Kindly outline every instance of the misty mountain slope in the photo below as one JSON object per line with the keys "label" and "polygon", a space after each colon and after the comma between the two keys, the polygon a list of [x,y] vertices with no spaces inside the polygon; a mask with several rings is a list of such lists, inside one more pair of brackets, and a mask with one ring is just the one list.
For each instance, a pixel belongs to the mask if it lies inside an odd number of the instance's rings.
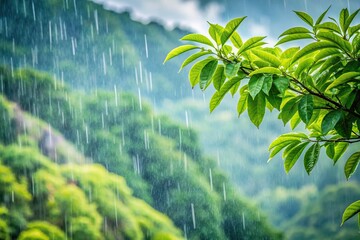
{"label": "misty mountain slope", "polygon": [[[277,240],[282,236],[267,224],[266,217],[259,212],[256,207],[236,192],[226,176],[217,166],[214,160],[205,158],[202,153],[196,132],[188,127],[177,124],[167,117],[156,115],[146,102],[139,102],[136,96],[122,92],[99,91],[85,94],[70,88],[46,74],[29,69],[20,69],[13,72],[8,68],[2,67],[0,73],[3,85],[2,92],[8,99],[17,103],[20,108],[31,114],[33,118],[39,118],[47,122],[43,131],[48,132],[52,125],[86,157],[85,161],[99,164],[108,171],[123,176],[135,196],[142,199],[159,211],[166,214],[183,233],[189,239],[205,238],[232,239],[238,236],[249,238],[269,237]],[[92,169],[86,170],[75,166],[66,168],[72,173],[66,176],[77,184],[84,185],[87,201],[98,199],[100,205],[99,209],[111,217],[112,208],[106,207],[106,201],[112,202],[111,198],[101,198],[108,194],[87,189],[90,183],[82,183],[83,174],[90,174],[97,178],[98,170]],[[35,137],[23,139],[17,137],[17,126],[12,126],[14,119],[10,114],[7,118],[4,137],[5,141],[22,144],[28,143],[38,147],[42,146],[43,152],[47,152],[44,144],[38,144]],[[117,224],[105,222],[112,232],[117,232]],[[121,214],[125,217],[129,214],[125,208]],[[144,212],[140,203],[139,211]],[[51,137],[55,140],[61,137]],[[11,146],[5,145],[5,150]],[[44,207],[42,202],[39,207]],[[106,236],[106,231],[102,234]]]}

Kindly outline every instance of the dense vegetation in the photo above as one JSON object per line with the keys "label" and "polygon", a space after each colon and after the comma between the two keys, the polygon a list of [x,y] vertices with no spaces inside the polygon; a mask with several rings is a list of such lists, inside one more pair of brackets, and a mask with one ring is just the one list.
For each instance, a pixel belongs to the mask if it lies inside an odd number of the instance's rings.
{"label": "dense vegetation", "polygon": [[[240,236],[247,238],[266,236],[273,239],[279,237],[266,223],[256,208],[238,196],[226,177],[218,168],[213,160],[203,157],[194,130],[177,125],[165,117],[155,115],[146,103],[141,103],[133,96],[125,93],[101,92],[91,95],[71,91],[47,75],[31,70],[17,70],[12,73],[8,68],[1,68],[1,74],[4,96],[17,104],[12,104],[2,96],[2,114],[4,118],[3,148],[1,160],[10,185],[19,186],[20,192],[12,195],[26,211],[11,202],[11,186],[4,192],[5,204],[4,211],[13,208],[21,212],[19,219],[11,219],[15,212],[9,212],[10,221],[5,221],[5,229],[13,239],[21,232],[19,239],[25,239],[26,234],[36,234],[34,228],[47,235],[47,232],[31,222],[38,221],[46,222],[56,226],[68,236],[72,236],[76,239],[81,235],[88,234],[88,239],[106,238],[111,239],[122,235],[128,239],[157,238],[158,234],[162,240],[166,234],[170,236],[179,236],[179,230],[175,230],[170,221],[164,216],[149,207],[148,204],[169,216],[177,227],[181,229],[188,238],[195,239],[222,238]],[[82,152],[78,153],[49,126],[55,127]],[[146,203],[133,197],[123,178],[117,175],[123,176],[138,198],[145,199]],[[37,118],[45,120],[47,124],[40,122]],[[28,116],[23,110],[33,115]],[[94,227],[85,225],[92,223]]]}
{"label": "dense vegetation", "polygon": [[[360,115],[358,94],[358,83],[360,75],[360,24],[352,24],[360,9],[350,14],[347,9],[341,9],[338,20],[330,17],[330,21],[323,21],[330,7],[315,20],[305,12],[295,11],[296,15],[310,27],[293,27],[283,32],[279,37],[278,45],[297,40],[311,39],[309,43],[302,48],[298,47],[291,47],[283,51],[278,47],[265,47],[264,37],[255,36],[243,42],[236,30],[246,17],[234,19],[227,23],[225,27],[210,23],[209,32],[211,39],[201,34],[187,34],[181,40],[197,43],[179,46],[171,51],[165,58],[165,62],[185,52],[193,50],[199,50],[184,61],[180,69],[195,61],[189,72],[189,79],[192,87],[199,85],[200,89],[205,90],[212,84],[216,91],[211,98],[209,107],[211,112],[218,106],[226,94],[239,95],[237,110],[239,116],[247,110],[248,117],[255,126],[259,127],[265,115],[266,109],[279,111],[278,118],[285,124],[289,123],[293,131],[301,123],[308,132],[293,132],[282,134],[271,143],[269,147],[270,154],[268,162],[281,151],[284,162],[284,169],[288,173],[303,154],[304,168],[309,175],[318,162],[321,149],[326,149],[327,158],[333,159],[334,166],[348,149],[349,144],[356,145],[360,140]],[[355,149],[350,150],[351,156],[347,158],[344,168],[344,173],[347,179],[355,172],[360,161],[360,152]],[[360,213],[360,201],[356,201],[347,207],[342,218],[342,224],[352,217]],[[198,47],[199,43],[207,47]]]}

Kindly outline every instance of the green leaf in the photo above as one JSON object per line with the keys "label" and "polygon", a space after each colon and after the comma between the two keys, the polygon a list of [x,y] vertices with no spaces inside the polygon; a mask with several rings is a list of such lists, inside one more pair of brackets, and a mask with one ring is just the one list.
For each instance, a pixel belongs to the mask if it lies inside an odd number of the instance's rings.
{"label": "green leaf", "polygon": [[313,96],[309,94],[305,95],[300,99],[298,106],[298,109],[299,115],[301,119],[305,124],[309,123],[313,113],[314,102],[313,101]]}
{"label": "green leaf", "polygon": [[356,16],[360,10],[360,7],[359,9],[352,13],[346,20],[344,26],[344,34],[348,29],[353,20]]}
{"label": "green leaf", "polygon": [[240,96],[237,106],[238,117],[239,116],[247,109],[247,103],[249,94],[248,89],[248,85],[244,85],[240,90]]}
{"label": "green leaf", "polygon": [[297,15],[299,17],[306,23],[310,26],[313,27],[314,23],[313,25],[313,20],[311,16],[304,12],[296,11],[294,11]]}
{"label": "green leaf", "polygon": [[333,32],[335,32],[339,34],[341,34],[341,31],[337,24],[336,24],[332,22],[325,22],[323,23],[318,25],[315,27],[319,30],[329,30]]}
{"label": "green leaf", "polygon": [[323,19],[329,10],[331,6],[329,6],[326,11],[325,11],[320,15],[315,24],[317,25],[320,24]]}
{"label": "green leaf", "polygon": [[218,66],[213,76],[213,84],[216,90],[219,90],[223,84],[226,78],[225,74],[224,73],[225,69],[223,65],[218,65]]}
{"label": "green leaf", "polygon": [[235,77],[231,79],[223,84],[219,91],[215,92],[210,101],[210,112],[212,112],[220,103],[227,92],[236,84],[241,80],[239,77]]}
{"label": "green leaf", "polygon": [[334,129],[336,124],[337,124],[342,117],[343,115],[342,111],[338,110],[334,110],[326,114],[323,119],[321,125],[321,130],[323,135],[326,135],[329,131]]}
{"label": "green leaf", "polygon": [[306,39],[313,39],[313,36],[308,33],[299,33],[295,34],[287,35],[283,37],[277,42],[275,46],[277,46],[284,43],[297,40]]}
{"label": "green leaf", "polygon": [[164,63],[172,58],[173,58],[181,54],[194,49],[199,49],[199,47],[192,45],[183,45],[178,47],[177,47],[170,51],[166,57],[163,63]]}
{"label": "green leaf", "polygon": [[300,47],[292,47],[287,49],[281,54],[280,58],[283,59],[288,59],[293,57],[300,49]]}
{"label": "green leaf", "polygon": [[333,159],[335,155],[335,147],[334,149],[335,143],[331,143],[333,142],[329,143],[330,144],[326,145],[326,152],[327,156],[331,159]]}
{"label": "green leaf", "polygon": [[237,64],[231,63],[225,65],[225,75],[227,78],[231,78],[237,75],[238,70],[239,71],[241,64],[242,63],[235,63]]}
{"label": "green leaf", "polygon": [[284,163],[284,167],[287,174],[295,164],[305,148],[309,143],[310,142],[303,142],[293,147],[286,155]]}
{"label": "green leaf", "polygon": [[336,45],[330,42],[314,42],[307,45],[295,54],[292,59],[292,63],[293,63],[305,56],[310,55],[308,54],[314,53],[319,50],[329,48],[336,48]]}
{"label": "green leaf", "polygon": [[269,156],[268,162],[271,161],[272,158],[283,149],[288,146],[291,145],[296,145],[301,143],[301,141],[300,140],[296,140],[292,139],[290,140],[284,140],[282,141],[274,147],[272,149]]}
{"label": "green leaf", "polygon": [[181,66],[179,70],[179,72],[186,66],[197,59],[205,55],[211,54],[213,52],[207,51],[202,51],[200,52],[196,52],[198,53],[193,54],[184,60],[184,61]]}
{"label": "green leaf", "polygon": [[273,83],[278,90],[282,96],[283,96],[289,85],[289,81],[291,81],[287,78],[283,77],[278,77],[273,79]]}
{"label": "green leaf", "polygon": [[299,98],[300,96],[293,98],[287,102],[286,102],[284,106],[282,106],[281,111],[279,115],[279,118],[283,120],[284,125],[291,119],[298,110],[298,106]]}
{"label": "green leaf", "polygon": [[269,63],[274,67],[278,67],[281,63],[279,59],[274,55],[265,51],[257,49],[253,49],[252,52],[255,55],[260,58],[260,59],[265,61]]}
{"label": "green leaf", "polygon": [[300,34],[307,33],[311,33],[307,28],[301,27],[294,27],[292,28],[291,28],[283,32],[279,37],[286,36],[284,35]]}
{"label": "green leaf", "polygon": [[351,119],[343,117],[339,121],[335,126],[335,129],[337,133],[347,139],[349,139],[351,137],[352,129],[352,123]]}
{"label": "green leaf", "polygon": [[348,180],[355,171],[359,164],[360,158],[360,152],[356,152],[352,154],[346,162],[344,168],[345,175]]}
{"label": "green leaf", "polygon": [[207,23],[211,26],[209,26],[209,31],[208,29],[209,34],[212,38],[217,44],[218,45],[222,44],[221,43],[221,41],[220,37],[223,31],[223,27],[221,27],[221,26],[217,24],[213,24],[209,22]]}
{"label": "green leaf", "polygon": [[299,77],[300,75],[301,77],[301,73],[304,73],[302,72],[310,68],[311,68],[314,63],[314,59],[312,58],[308,58],[306,59],[305,59],[299,62],[299,63],[295,71],[295,76]]}
{"label": "green leaf", "polygon": [[348,220],[357,214],[359,214],[360,212],[360,200],[354,202],[347,207],[344,212],[342,217],[342,221],[341,226]]}
{"label": "green leaf", "polygon": [[213,57],[209,57],[205,59],[194,64],[190,70],[189,73],[189,80],[192,87],[193,88],[199,83],[200,79],[200,75],[203,68],[208,62],[215,60]]}
{"label": "green leaf", "polygon": [[261,90],[263,86],[265,78],[264,75],[253,75],[250,79],[248,83],[249,91],[250,94],[253,99],[256,97],[256,96]]}
{"label": "green leaf", "polygon": [[314,59],[314,62],[316,62],[324,58],[325,58],[335,55],[339,55],[339,50],[334,48],[329,48],[331,49],[323,49],[319,51],[316,55]]}
{"label": "green leaf", "polygon": [[255,76],[253,75],[263,74],[265,73],[270,74],[281,75],[282,73],[278,68],[270,67],[262,67],[260,68],[255,70],[250,73],[249,76]]}
{"label": "green leaf", "polygon": [[359,32],[360,30],[360,24],[357,24],[357,25],[350,27],[349,26],[348,33],[350,39],[354,34]]}
{"label": "green leaf", "polygon": [[349,145],[349,143],[345,142],[337,142],[339,143],[335,143],[334,150],[334,157],[332,158],[334,162],[334,166],[336,163],[345,152],[347,149]]}
{"label": "green leaf", "polygon": [[308,139],[307,135],[303,133],[299,132],[290,132],[292,133],[287,133],[283,134],[278,137],[270,144],[269,149],[270,150],[281,144],[283,143],[281,142],[292,141],[296,140],[300,141],[300,139]]}
{"label": "green leaf", "polygon": [[264,83],[262,87],[262,91],[267,95],[269,95],[271,89],[273,84],[273,79],[272,75],[268,75],[270,76],[265,76]]}
{"label": "green leaf", "polygon": [[320,150],[320,145],[318,142],[314,144],[306,151],[304,158],[304,165],[305,169],[309,175],[315,166],[319,158]]}
{"label": "green leaf", "polygon": [[265,96],[264,94],[260,92],[254,99],[250,98],[248,98],[248,114],[251,121],[258,129],[259,127],[265,114],[266,102]]}
{"label": "green leaf", "polygon": [[261,41],[266,38],[264,37],[254,37],[250,38],[246,41],[243,44],[239,49],[237,53],[237,55],[241,55],[240,54],[247,51],[248,50],[256,47],[265,44],[265,43]]}
{"label": "green leaf", "polygon": [[217,67],[218,62],[217,60],[213,60],[209,62],[205,64],[205,65],[202,69],[200,75],[200,89],[205,90],[205,88],[208,84],[208,83],[212,78]]}
{"label": "green leaf", "polygon": [[355,80],[356,79],[353,79],[360,76],[360,72],[347,72],[341,75],[330,84],[325,91],[327,91],[342,84],[346,83],[350,81]]}
{"label": "green leaf", "polygon": [[339,18],[339,23],[341,28],[344,34],[345,32],[346,34],[346,22],[349,16],[349,14],[348,9],[345,8],[341,10]]}
{"label": "green leaf", "polygon": [[320,31],[317,35],[318,39],[320,39],[328,41],[335,44],[344,51],[346,52],[350,52],[352,51],[352,47],[350,43],[337,35],[331,32]]}
{"label": "green leaf", "polygon": [[230,39],[232,43],[235,47],[239,49],[242,45],[243,44],[242,40],[240,36],[237,32],[235,32],[231,35]]}
{"label": "green leaf", "polygon": [[189,34],[181,38],[180,40],[187,41],[191,41],[200,43],[208,45],[212,47],[214,47],[213,43],[205,36],[201,34],[192,33],[190,34]]}
{"label": "green leaf", "polygon": [[240,18],[236,18],[228,22],[224,29],[224,30],[221,36],[221,43],[224,44],[232,35],[236,30],[241,23],[246,17],[242,17]]}

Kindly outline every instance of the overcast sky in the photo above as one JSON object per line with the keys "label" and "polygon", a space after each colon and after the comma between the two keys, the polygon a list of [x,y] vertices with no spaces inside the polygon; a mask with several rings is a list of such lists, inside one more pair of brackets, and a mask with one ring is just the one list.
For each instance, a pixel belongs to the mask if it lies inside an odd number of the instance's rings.
{"label": "overcast sky", "polygon": [[336,19],[338,13],[341,8],[348,7],[351,11],[360,8],[360,0],[221,0],[208,4],[205,8],[201,8],[197,0],[98,0],[92,0],[92,1],[103,4],[105,8],[120,12],[129,10],[133,19],[139,21],[146,23],[150,21],[156,21],[162,24],[169,29],[178,26],[197,32],[206,33],[208,28],[207,21],[224,25],[231,18],[248,15],[245,26],[240,29],[240,33],[246,37],[257,35],[268,36],[268,42],[276,42],[276,37],[287,28],[299,23],[297,18],[291,10],[296,10],[305,11],[316,17],[322,13],[328,6],[332,5],[330,13],[335,14]]}

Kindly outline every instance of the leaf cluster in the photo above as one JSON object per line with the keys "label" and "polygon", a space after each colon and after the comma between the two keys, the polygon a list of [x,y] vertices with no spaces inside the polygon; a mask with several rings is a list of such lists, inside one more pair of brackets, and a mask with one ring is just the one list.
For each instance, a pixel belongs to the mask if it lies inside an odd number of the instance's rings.
{"label": "leaf cluster", "polygon": [[[239,116],[247,110],[251,122],[259,128],[267,109],[270,111],[277,110],[279,119],[284,125],[289,124],[293,131],[298,126],[302,126],[307,133],[291,133],[283,134],[273,141],[269,147],[270,155],[269,160],[281,152],[287,174],[302,155],[305,170],[309,175],[316,165],[320,157],[321,149],[326,149],[326,154],[335,164],[348,149],[349,145],[360,141],[360,24],[352,24],[360,9],[350,14],[346,8],[341,10],[338,19],[325,17],[330,7],[315,20],[306,12],[294,11],[297,16],[304,22],[305,26],[299,26],[288,29],[279,36],[279,40],[274,47],[267,47],[264,41],[265,37],[259,36],[251,37],[244,42],[236,30],[246,17],[233,19],[223,27],[217,24],[209,23],[209,37],[199,34],[192,34],[186,35],[181,39],[192,43],[175,48],[167,54],[165,62],[185,52],[192,50],[198,50],[185,60],[180,69],[192,63],[189,73],[189,78],[192,88],[199,84],[200,90],[205,90],[212,85],[216,91],[211,98],[209,107],[211,112],[220,104],[225,95],[230,94],[234,96],[238,95],[237,111]],[[354,173],[360,161],[360,151],[355,151],[345,162],[344,173],[347,179]],[[279,45],[304,39],[308,43],[303,47],[290,47],[283,50]],[[357,204],[356,211],[345,212],[343,222],[360,212],[360,208]]]}

